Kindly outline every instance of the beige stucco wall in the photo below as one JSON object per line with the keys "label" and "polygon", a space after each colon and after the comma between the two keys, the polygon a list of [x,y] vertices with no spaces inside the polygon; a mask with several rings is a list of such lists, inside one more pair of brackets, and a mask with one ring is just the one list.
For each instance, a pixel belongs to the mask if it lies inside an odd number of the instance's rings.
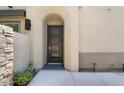
{"label": "beige stucco wall", "polygon": [[[123,55],[124,53],[124,43],[123,45],[124,37],[123,38],[124,30],[124,17],[123,19],[124,13],[124,7],[112,7],[107,6],[103,7],[96,7],[84,6],[80,7],[76,6],[75,7],[71,6],[56,6],[52,7],[48,6],[42,6],[32,7],[29,6],[25,7],[20,7],[20,9],[26,9],[26,18],[30,18],[32,26],[30,31],[25,31],[24,26],[24,16],[23,18],[13,17],[9,18],[5,17],[0,17],[0,20],[17,20],[17,19],[21,21],[21,33],[27,34],[29,37],[30,41],[29,45],[30,49],[30,62],[34,64],[35,68],[38,69],[42,68],[47,62],[47,36],[45,20],[52,19],[51,14],[56,14],[60,16],[61,20],[51,20],[46,24],[53,24],[54,22],[54,25],[59,24],[64,24],[64,63],[65,69],[77,71],[79,68],[90,68],[92,67],[92,63],[97,63],[97,67],[98,66],[103,69],[110,68],[113,66],[116,68],[121,68],[124,61]],[[0,9],[8,9],[8,7],[3,7]]]}
{"label": "beige stucco wall", "polygon": [[115,68],[122,68],[122,64],[124,63],[124,56],[123,58],[124,50],[124,17],[124,7],[111,7],[107,6],[109,7],[82,7],[80,10],[80,68],[90,68],[92,67],[92,63],[97,63],[97,68],[99,69],[103,69],[112,68],[112,66]]}
{"label": "beige stucco wall", "polygon": [[14,72],[21,71],[23,71],[25,68],[26,70],[26,68],[30,63],[30,59],[29,44],[29,40],[28,36],[27,36],[23,34],[14,32],[14,57],[15,55],[14,60],[14,64],[13,62],[14,68]]}
{"label": "beige stucco wall", "polygon": [[[31,25],[31,30],[26,31],[24,28],[24,24],[25,17],[4,17],[0,17],[1,22],[2,21],[12,21],[12,20],[16,21],[16,20],[21,22],[21,25],[20,32],[29,36],[29,40],[30,54],[30,62],[34,64],[35,68],[38,69],[42,68],[47,62],[47,37],[46,24],[58,25],[64,25],[64,63],[65,69],[77,71],[79,68],[92,68],[92,63],[97,63],[97,68],[107,69],[108,68],[112,68],[112,66],[115,68],[122,68],[122,65],[124,61],[124,43],[123,45],[124,37],[123,38],[124,30],[124,17],[123,19],[124,14],[123,9],[124,11],[124,7],[118,7],[110,6],[112,7],[107,6],[103,7],[96,7],[84,6],[80,7],[76,6],[75,7],[71,6],[61,6],[57,7],[57,6],[52,7],[48,6],[44,6],[30,7],[31,6],[23,7],[24,6],[18,7],[14,6],[13,10],[14,9],[25,9],[26,11],[26,18],[29,18],[31,21],[32,27]],[[50,20],[54,18],[50,16],[53,14],[55,14],[59,16],[60,20],[56,19],[52,20]],[[8,9],[10,8],[4,6],[0,8],[1,9]],[[44,22],[49,21],[46,23]]]}
{"label": "beige stucco wall", "polygon": [[104,71],[111,70],[119,69],[122,70],[123,69],[124,59],[124,53],[107,53],[103,52],[105,53],[80,53],[80,60],[79,58],[80,62],[80,68],[83,69],[93,69],[93,63],[94,63],[98,64],[96,66],[96,70],[106,70]]}
{"label": "beige stucco wall", "polygon": [[[80,11],[80,52],[124,52],[124,42],[123,44],[124,38],[124,17],[124,7],[82,7]],[[111,8],[111,10],[109,9],[107,8]]]}
{"label": "beige stucco wall", "polygon": [[46,62],[46,52],[48,52],[44,50],[47,50],[43,47],[46,45],[44,45],[46,41],[44,41],[44,37],[45,33],[44,26],[44,20],[47,15],[52,14],[57,14],[61,16],[64,21],[64,63],[65,69],[77,71],[79,67],[79,56],[78,58],[79,50],[79,46],[78,42],[79,36],[79,29],[78,31],[79,25],[78,26],[79,22],[78,8],[76,7],[27,7],[26,10],[27,14],[27,18],[30,18],[32,23],[32,25],[31,30],[29,35],[30,35],[32,50],[32,61],[34,64],[35,68],[40,69],[38,68],[42,68]]}

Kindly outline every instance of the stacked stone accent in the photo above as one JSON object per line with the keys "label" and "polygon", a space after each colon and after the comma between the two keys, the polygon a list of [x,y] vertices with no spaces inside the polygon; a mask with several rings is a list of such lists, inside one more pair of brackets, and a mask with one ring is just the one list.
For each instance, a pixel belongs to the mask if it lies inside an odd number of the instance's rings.
{"label": "stacked stone accent", "polygon": [[13,39],[14,34],[13,33],[13,29],[9,27],[1,25],[0,26],[0,86],[8,86],[13,85],[13,60],[14,58],[13,49],[14,37]]}

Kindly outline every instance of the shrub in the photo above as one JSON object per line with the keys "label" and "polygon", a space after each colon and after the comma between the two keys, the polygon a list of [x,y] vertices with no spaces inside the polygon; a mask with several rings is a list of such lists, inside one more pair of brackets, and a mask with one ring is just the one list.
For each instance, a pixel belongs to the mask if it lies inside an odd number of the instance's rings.
{"label": "shrub", "polygon": [[34,70],[32,69],[34,69],[32,64],[29,64],[29,65],[26,70],[27,70],[31,72]]}
{"label": "shrub", "polygon": [[18,72],[14,74],[14,85],[17,85],[22,86],[27,85],[30,81],[31,79],[32,81],[33,75],[32,73],[33,69],[31,64],[30,64],[25,71],[21,72]]}

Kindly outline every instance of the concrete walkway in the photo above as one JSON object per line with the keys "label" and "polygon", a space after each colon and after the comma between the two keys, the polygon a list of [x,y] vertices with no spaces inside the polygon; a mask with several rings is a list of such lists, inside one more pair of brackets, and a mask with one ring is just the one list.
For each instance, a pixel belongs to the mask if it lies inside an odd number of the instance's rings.
{"label": "concrete walkway", "polygon": [[38,73],[29,84],[29,86],[123,86],[124,84],[124,73],[119,73],[99,72],[101,73],[97,72],[71,72],[63,70],[42,70],[38,72]]}

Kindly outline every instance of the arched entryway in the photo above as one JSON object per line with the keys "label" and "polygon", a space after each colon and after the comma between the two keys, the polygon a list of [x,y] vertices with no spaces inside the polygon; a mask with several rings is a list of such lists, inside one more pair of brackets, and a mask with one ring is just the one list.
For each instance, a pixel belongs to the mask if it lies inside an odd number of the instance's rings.
{"label": "arched entryway", "polygon": [[63,25],[63,45],[63,58],[64,68],[67,70],[74,71],[78,71],[79,67],[79,18],[78,7],[69,7],[65,6],[59,7],[49,7],[45,6],[43,7],[29,7],[26,9],[27,13],[27,18],[31,19],[31,23],[32,23],[30,34],[31,42],[31,60],[34,65],[34,66],[36,69],[40,69],[44,67],[44,66],[47,62],[47,25],[51,24],[52,25]]}
{"label": "arched entryway", "polygon": [[60,15],[56,14],[52,13],[54,14],[48,14],[44,19],[43,23],[44,31],[44,36],[45,34],[44,38],[46,38],[43,40],[47,40],[45,42],[46,47],[47,63],[47,64],[50,63],[55,63],[53,64],[57,63],[64,64],[64,21]]}

